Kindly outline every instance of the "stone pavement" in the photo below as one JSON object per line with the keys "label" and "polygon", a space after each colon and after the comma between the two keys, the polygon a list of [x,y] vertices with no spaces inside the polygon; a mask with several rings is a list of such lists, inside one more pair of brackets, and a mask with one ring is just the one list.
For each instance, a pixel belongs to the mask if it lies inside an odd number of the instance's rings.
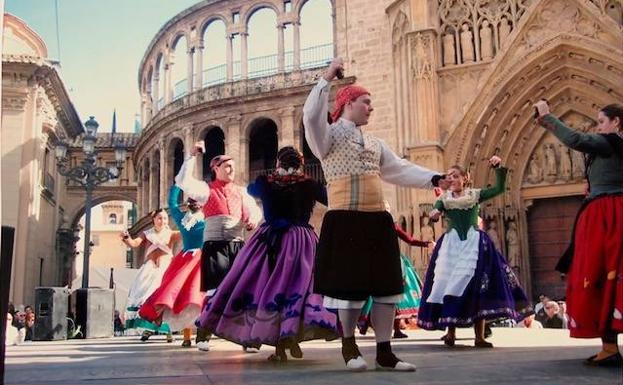
{"label": "stone pavement", "polygon": [[[554,385],[558,384],[623,385],[623,370],[586,367],[580,363],[599,349],[599,340],[585,340],[569,339],[567,331],[547,329],[539,330],[496,328],[490,340],[497,346],[493,349],[479,350],[473,348],[473,332],[469,329],[459,330],[457,347],[447,349],[439,339],[441,332],[407,331],[410,339],[394,340],[394,351],[404,360],[416,363],[418,368],[416,373],[396,373],[378,372],[371,369],[364,373],[345,372],[338,341],[302,343],[305,356],[302,360],[291,360],[286,364],[277,364],[265,360],[273,349],[265,346],[256,354],[245,353],[237,345],[218,339],[211,342],[211,352],[180,348],[180,340],[171,345],[164,342],[164,337],[156,336],[146,343],[139,342],[135,336],[93,340],[76,340],[53,342],[35,342],[7,348],[5,384],[12,384],[236,384],[286,384],[290,385],[403,384],[457,385],[462,384],[496,385],[501,384],[532,385],[541,384]],[[369,335],[358,338],[361,349],[370,366],[374,365],[374,338]]]}

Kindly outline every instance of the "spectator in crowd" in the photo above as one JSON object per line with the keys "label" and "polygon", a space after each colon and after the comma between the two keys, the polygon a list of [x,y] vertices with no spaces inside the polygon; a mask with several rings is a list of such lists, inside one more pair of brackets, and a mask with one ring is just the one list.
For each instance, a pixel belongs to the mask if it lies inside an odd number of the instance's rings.
{"label": "spectator in crowd", "polygon": [[33,309],[31,305],[27,305],[24,310],[25,310],[25,340],[31,341],[33,340],[34,332],[35,314]]}
{"label": "spectator in crowd", "polygon": [[551,300],[549,297],[543,294],[540,294],[539,297],[539,301],[535,306],[534,311],[535,309],[535,314],[537,314],[541,311],[544,316],[544,312],[543,310],[545,303]]}
{"label": "spectator in crowd", "polygon": [[560,312],[560,307],[557,302],[553,301],[549,301],[544,305],[544,309],[546,314],[546,319],[542,322],[544,328],[548,328],[567,329],[567,323],[564,317]]}
{"label": "spectator in crowd", "polygon": [[114,335],[117,336],[123,336],[125,328],[124,326],[124,322],[121,318],[120,312],[116,309],[114,312]]}
{"label": "spectator in crowd", "polygon": [[13,321],[13,316],[9,311],[7,314],[5,342],[5,345],[9,346],[13,345],[17,345],[21,344],[24,340],[25,333],[23,327],[20,331],[12,325]]}
{"label": "spectator in crowd", "polygon": [[514,327],[521,328],[527,328],[542,329],[543,327],[542,323],[536,320],[535,319],[535,315],[533,314],[528,316],[521,321],[517,323]]}

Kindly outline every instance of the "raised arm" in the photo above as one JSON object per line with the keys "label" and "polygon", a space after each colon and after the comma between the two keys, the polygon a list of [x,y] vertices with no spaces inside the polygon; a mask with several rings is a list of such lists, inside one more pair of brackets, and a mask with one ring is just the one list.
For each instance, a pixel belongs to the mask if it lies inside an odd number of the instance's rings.
{"label": "raised arm", "polygon": [[331,138],[327,119],[330,83],[322,77],[311,91],[303,107],[303,120],[304,124],[305,138],[311,150],[318,159],[323,159],[330,149],[331,143]]}
{"label": "raised arm", "polygon": [[505,190],[505,185],[508,169],[504,167],[498,167],[494,169],[496,178],[494,186],[480,190],[479,203],[493,198],[498,195],[502,194]]}
{"label": "raised arm", "polygon": [[399,158],[384,142],[381,142],[381,163],[380,167],[381,177],[386,182],[402,186],[413,187],[425,189],[431,189],[437,185],[442,176],[436,172],[414,164],[404,159]]}
{"label": "raised arm", "polygon": [[185,214],[180,210],[179,205],[179,198],[183,191],[176,185],[172,185],[169,191],[168,202],[169,215],[173,218],[179,229],[181,221]]}
{"label": "raised arm", "polygon": [[605,137],[599,134],[585,133],[569,128],[565,124],[552,114],[547,114],[540,119],[541,125],[552,132],[557,138],[569,148],[586,153],[593,153],[605,155],[610,155],[612,152],[612,148]]}
{"label": "raised arm", "polygon": [[196,162],[196,157],[193,155],[187,157],[175,178],[175,182],[178,187],[185,192],[188,196],[196,201],[201,205],[205,204],[209,197],[209,187],[207,183],[194,177],[194,173]]}

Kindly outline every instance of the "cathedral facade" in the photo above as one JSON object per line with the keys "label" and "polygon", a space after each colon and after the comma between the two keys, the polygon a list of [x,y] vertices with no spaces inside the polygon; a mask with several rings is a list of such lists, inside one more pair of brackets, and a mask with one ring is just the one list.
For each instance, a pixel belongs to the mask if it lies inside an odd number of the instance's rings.
{"label": "cathedral facade", "polygon": [[[620,86],[623,82],[623,3],[619,0],[307,0],[222,1],[206,0],[177,15],[164,25],[147,49],[139,68],[138,85],[141,91],[144,129],[134,154],[138,178],[138,206],[141,215],[166,203],[166,191],[190,146],[197,140],[205,140],[208,158],[224,151],[236,158],[240,183],[272,169],[278,146],[295,145],[305,152],[308,173],[322,179],[316,158],[307,149],[303,134],[302,109],[305,97],[333,55],[345,59],[346,78],[337,83],[358,83],[370,89],[375,110],[366,129],[385,140],[397,153],[414,162],[441,171],[456,163],[469,168],[473,186],[485,186],[493,180],[485,159],[498,154],[510,170],[506,193],[482,207],[483,224],[533,295],[543,292],[555,296],[564,296],[564,284],[552,268],[568,242],[571,225],[584,193],[582,155],[560,145],[549,133],[533,124],[531,103],[543,97],[549,100],[555,113],[575,129],[592,130],[599,107],[623,100]],[[385,187],[394,217],[410,234],[427,239],[438,237],[443,229],[428,222],[427,213],[435,199],[432,192]],[[254,43],[253,17],[263,11],[273,15],[274,39],[274,54],[262,58],[249,55]],[[325,7],[329,40],[313,46],[306,44],[302,32],[320,22],[305,18],[306,7]],[[225,57],[220,66],[206,66],[215,39],[225,45]],[[421,272],[428,264],[428,251],[405,249]],[[173,68],[183,66],[186,79],[175,83]],[[222,34],[209,35],[210,28],[220,23]]]}

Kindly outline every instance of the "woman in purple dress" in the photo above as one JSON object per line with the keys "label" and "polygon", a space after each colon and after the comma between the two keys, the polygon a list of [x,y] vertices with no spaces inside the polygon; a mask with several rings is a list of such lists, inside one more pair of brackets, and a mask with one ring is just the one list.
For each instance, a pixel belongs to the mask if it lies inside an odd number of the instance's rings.
{"label": "woman in purple dress", "polygon": [[304,175],[302,155],[294,147],[284,147],[278,153],[276,170],[272,175],[258,177],[248,188],[248,193],[262,201],[265,221],[240,251],[231,269],[206,306],[198,320],[197,325],[220,337],[244,346],[258,348],[263,344],[275,346],[276,350],[268,360],[287,362],[286,349],[290,349],[291,357],[301,358],[302,354],[298,342],[322,338],[328,340],[338,338],[336,314],[324,308],[322,296],[312,293],[314,262],[318,237],[308,222],[316,201],[326,205],[327,198],[324,186]]}

